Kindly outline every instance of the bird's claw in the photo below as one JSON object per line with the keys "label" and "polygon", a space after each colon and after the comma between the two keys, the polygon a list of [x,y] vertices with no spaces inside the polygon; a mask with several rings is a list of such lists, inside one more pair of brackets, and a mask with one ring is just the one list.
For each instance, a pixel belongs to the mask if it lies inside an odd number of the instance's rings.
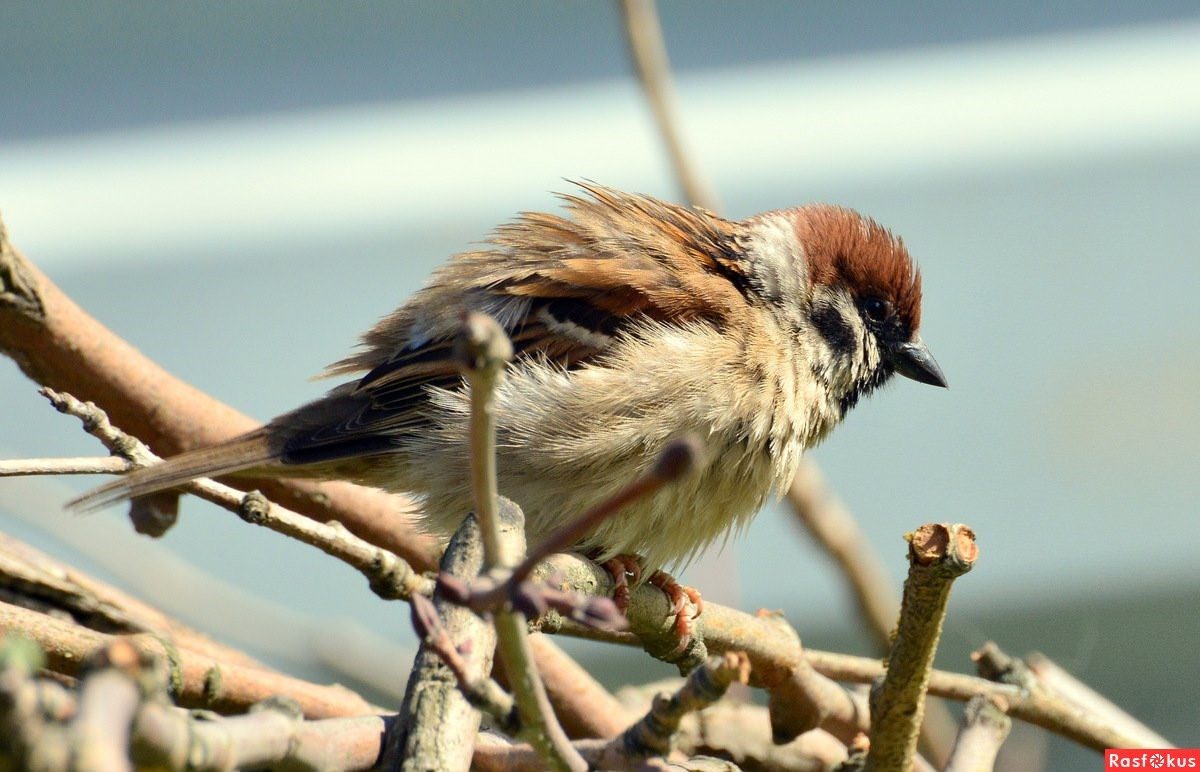
{"label": "bird's claw", "polygon": [[[674,618],[672,629],[679,642],[670,656],[677,657],[687,650],[692,641],[693,621],[703,613],[703,602],[700,592],[692,587],[680,584],[669,574],[658,569],[650,575],[647,581],[662,590],[669,600]],[[602,562],[602,566],[614,579],[613,601],[623,614],[627,612],[630,602],[631,586],[640,583],[643,570],[640,559],[632,555],[618,555]],[[689,604],[693,611],[689,615]]]}
{"label": "bird's claw", "polygon": [[[672,653],[673,657],[681,655],[690,646],[692,639],[692,621],[703,613],[703,602],[700,592],[692,587],[680,584],[670,575],[660,570],[653,573],[648,579],[649,583],[661,589],[671,603],[674,616],[673,630],[678,639],[678,644]],[[695,610],[689,617],[687,612],[688,602]]]}
{"label": "bird's claw", "polygon": [[612,577],[614,581],[613,600],[619,610],[623,615],[627,612],[630,602],[630,585],[639,583],[642,572],[642,568],[640,562],[636,556],[626,555],[619,555],[605,561],[601,564]]}

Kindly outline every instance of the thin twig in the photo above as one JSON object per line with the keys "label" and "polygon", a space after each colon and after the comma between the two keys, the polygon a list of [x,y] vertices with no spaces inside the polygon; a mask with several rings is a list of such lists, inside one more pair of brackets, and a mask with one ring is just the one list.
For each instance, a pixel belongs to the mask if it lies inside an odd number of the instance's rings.
{"label": "thin twig", "polygon": [[[778,744],[772,739],[766,706],[743,701],[739,695],[731,699],[724,699],[686,717],[673,737],[672,748],[689,756],[704,754],[730,758],[747,769],[829,769],[847,758],[846,744],[819,728],[806,733],[790,743]],[[685,683],[686,679],[673,678],[663,681],[624,687],[619,692],[622,702],[628,706],[643,706],[642,711],[649,710],[653,697],[664,692],[672,693]]]}
{"label": "thin twig", "polygon": [[128,461],[119,457],[110,456],[104,457],[53,458],[21,459],[0,461],[0,477],[44,475],[105,474],[119,474],[130,470],[132,466]]}
{"label": "thin twig", "polygon": [[[352,534],[337,521],[322,524],[268,501],[258,492],[246,493],[202,477],[183,486],[187,490],[238,515],[248,523],[262,526],[313,546],[351,566],[364,575],[375,592],[386,599],[405,599],[415,592],[432,593],[432,581],[414,571],[410,565],[399,557]],[[113,451],[136,465],[152,464],[160,460],[142,442],[122,431],[110,422],[105,412],[89,402],[82,402],[71,395],[44,388],[40,391],[58,411],[80,418],[86,430]]]}
{"label": "thin twig", "polygon": [[865,768],[869,770],[908,770],[913,765],[927,686],[952,584],[955,579],[971,569],[979,555],[973,533],[964,525],[928,524],[909,536],[910,571],[905,586],[898,627],[882,684],[873,692],[871,702],[871,744]]}
{"label": "thin twig", "polygon": [[456,354],[469,380],[471,402],[469,436],[471,460],[471,485],[475,513],[480,525],[485,552],[485,564],[488,569],[506,567],[501,551],[499,529],[497,522],[498,496],[495,451],[496,433],[494,399],[495,390],[503,378],[504,368],[513,356],[512,344],[497,323],[483,313],[468,312],[463,319],[462,331],[456,342]]}
{"label": "thin twig", "polygon": [[614,742],[620,744],[630,754],[643,757],[666,756],[671,752],[673,739],[683,719],[687,714],[697,712],[713,704],[724,695],[729,686],[735,682],[744,684],[748,682],[750,666],[748,658],[742,653],[728,652],[722,656],[711,658],[703,666],[692,671],[681,688],[671,696],[659,695],[653,699],[650,711],[639,721],[630,727]]}
{"label": "thin twig", "polygon": [[980,674],[986,678],[1017,687],[1021,694],[1021,701],[1009,700],[1009,715],[1034,723],[1099,751],[1109,748],[1151,748],[1174,747],[1157,733],[1138,730],[1126,721],[1115,721],[1104,713],[1076,703],[1042,684],[1038,676],[1021,661],[1006,654],[994,642],[988,642],[972,655]]}
{"label": "thin twig", "polygon": [[430,595],[432,591],[432,580],[416,571],[398,556],[356,537],[337,521],[320,524],[269,501],[257,491],[244,494],[214,481],[200,480],[193,492],[202,498],[233,510],[249,523],[262,526],[310,545],[354,568],[366,577],[372,590],[384,600],[407,599],[416,594]]}
{"label": "thin twig", "polygon": [[654,0],[620,0],[630,52],[670,158],[673,169],[686,197],[692,205],[715,210],[720,209],[716,194],[684,148],[677,116],[676,97],[665,43]]}
{"label": "thin twig", "polygon": [[969,701],[965,709],[961,728],[945,768],[945,772],[989,772],[993,769],[998,751],[1011,730],[1011,720],[1005,713],[1007,704],[1002,698],[977,696]]}
{"label": "thin twig", "polygon": [[495,619],[499,652],[505,672],[512,687],[521,721],[521,736],[529,740],[543,755],[552,768],[577,772],[587,768],[587,764],[573,747],[557,720],[534,662],[528,640],[528,627],[525,615],[515,610],[496,614]]}
{"label": "thin twig", "polygon": [[[494,392],[503,375],[503,369],[512,355],[512,346],[500,325],[487,315],[473,311],[464,318],[457,348],[471,387],[471,472],[473,493],[485,550],[485,564],[488,569],[500,569],[511,565],[512,557],[503,554],[500,532],[495,456]],[[588,765],[570,743],[556,718],[534,663],[528,640],[527,622],[523,613],[510,609],[495,614],[499,655],[514,692],[523,732],[554,769],[584,770]],[[519,508],[510,503],[511,509],[519,513]]]}
{"label": "thin twig", "polygon": [[1108,722],[1121,732],[1135,739],[1140,747],[1153,748],[1169,748],[1174,746],[1171,742],[1128,713],[1041,653],[1032,652],[1024,657],[1023,662],[1042,687],[1080,708],[1089,714]]}

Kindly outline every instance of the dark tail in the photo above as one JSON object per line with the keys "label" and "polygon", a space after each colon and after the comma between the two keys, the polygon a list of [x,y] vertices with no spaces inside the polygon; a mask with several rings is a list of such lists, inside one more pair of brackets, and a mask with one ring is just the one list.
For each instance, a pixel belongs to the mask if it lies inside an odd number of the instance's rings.
{"label": "dark tail", "polygon": [[257,467],[278,464],[279,454],[272,449],[265,430],[260,429],[224,443],[183,453],[151,466],[132,471],[69,502],[67,506],[80,512],[89,512],[128,499],[175,487],[199,477],[218,476]]}

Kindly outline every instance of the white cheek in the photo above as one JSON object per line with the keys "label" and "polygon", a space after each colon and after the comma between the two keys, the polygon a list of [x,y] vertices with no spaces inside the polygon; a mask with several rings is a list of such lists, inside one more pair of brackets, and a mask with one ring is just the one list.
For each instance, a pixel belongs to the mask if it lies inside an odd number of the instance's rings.
{"label": "white cheek", "polygon": [[765,216],[754,221],[750,229],[752,236],[749,249],[758,266],[757,276],[764,294],[771,298],[798,297],[801,289],[807,284],[802,251],[796,240],[793,225],[790,219],[784,216]]}
{"label": "white cheek", "polygon": [[868,333],[864,335],[861,360],[864,362],[868,371],[874,371],[880,363],[880,355],[877,341],[873,335]]}

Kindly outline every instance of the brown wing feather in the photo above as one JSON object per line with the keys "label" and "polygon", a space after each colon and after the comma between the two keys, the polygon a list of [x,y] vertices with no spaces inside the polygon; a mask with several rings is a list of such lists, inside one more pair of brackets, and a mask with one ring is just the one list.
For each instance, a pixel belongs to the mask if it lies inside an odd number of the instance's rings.
{"label": "brown wing feather", "polygon": [[427,430],[429,388],[457,388],[458,372],[451,342],[466,309],[484,310],[498,319],[510,334],[517,359],[538,356],[570,369],[602,353],[606,341],[635,319],[721,321],[745,303],[737,287],[745,275],[736,243],[737,225],[704,212],[584,183],[585,196],[564,196],[568,216],[529,212],[494,232],[490,248],[454,256],[411,301],[363,336],[365,350],[331,367],[333,375],[367,370],[354,387],[342,393],[336,411],[320,400],[272,423],[275,433],[288,435],[281,446],[284,463],[310,463],[369,452],[384,452],[404,434]]}
{"label": "brown wing feather", "polygon": [[747,276],[737,242],[742,227],[712,214],[587,183],[578,183],[587,196],[563,195],[568,214],[526,213],[493,233],[489,248],[460,254],[436,271],[426,287],[363,336],[361,351],[332,365],[325,375],[343,375],[401,365],[406,357],[423,354],[429,346],[446,347],[456,331],[461,313],[468,308],[485,311],[498,318],[511,334],[535,311],[531,299],[574,298],[595,306],[622,320],[646,316],[663,320],[706,318],[720,321],[744,303],[738,288]]}

